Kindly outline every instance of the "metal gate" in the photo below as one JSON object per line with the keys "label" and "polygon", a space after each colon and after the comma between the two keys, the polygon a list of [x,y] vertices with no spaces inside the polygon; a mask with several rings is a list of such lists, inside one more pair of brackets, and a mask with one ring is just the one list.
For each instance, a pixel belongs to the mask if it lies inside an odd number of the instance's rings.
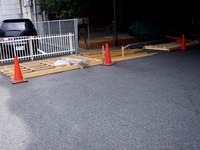
{"label": "metal gate", "polygon": [[78,19],[71,19],[67,20],[58,20],[39,22],[36,23],[35,26],[37,30],[38,36],[15,37],[13,37],[0,39],[0,63],[6,64],[5,63],[13,62],[14,60],[14,56],[18,56],[19,61],[26,60],[32,60],[38,58],[48,57],[52,56],[68,54],[78,53],[79,49],[78,42]]}
{"label": "metal gate", "polygon": [[8,63],[14,61],[14,56],[18,56],[19,61],[24,60],[33,60],[37,58],[40,58],[53,56],[60,55],[77,53],[76,47],[75,44],[75,38],[73,33],[69,33],[67,34],[60,35],[42,36],[38,36],[22,37],[8,38],[4,38],[0,43],[0,63]]}

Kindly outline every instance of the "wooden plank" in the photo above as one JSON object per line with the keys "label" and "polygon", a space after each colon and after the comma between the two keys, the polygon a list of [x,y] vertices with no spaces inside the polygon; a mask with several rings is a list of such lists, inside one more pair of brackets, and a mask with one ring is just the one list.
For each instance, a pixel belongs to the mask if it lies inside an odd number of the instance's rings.
{"label": "wooden plank", "polygon": [[173,43],[168,43],[153,45],[148,45],[144,46],[144,49],[159,50],[167,51],[179,49],[178,48],[182,45],[179,43],[171,42]]}
{"label": "wooden plank", "polygon": [[[89,53],[85,54],[86,53],[82,54],[82,56],[86,56],[90,58],[93,58],[104,59],[104,54],[101,53],[103,52],[95,52],[97,53],[93,53],[88,55],[88,54]],[[129,50],[124,50],[124,56],[132,54],[136,54],[140,52],[143,52],[143,49],[127,49]],[[111,57],[122,56],[122,50],[110,50],[110,55]]]}
{"label": "wooden plank", "polygon": [[125,57],[120,56],[112,58],[112,61],[115,62],[127,60],[139,58],[150,56],[153,56],[157,54],[158,53],[150,53],[144,52],[142,53],[141,53],[129,55]]}
{"label": "wooden plank", "polygon": [[[175,42],[171,42],[169,43],[165,43],[154,45],[148,45],[144,46],[144,49],[156,50],[167,51],[179,50],[181,46],[181,43]],[[195,42],[185,43],[187,47],[197,46],[198,44],[198,43],[194,41]]]}
{"label": "wooden plank", "polygon": [[36,69],[32,67],[28,66],[24,64],[20,64],[20,67],[27,68],[28,70],[35,71]]}
{"label": "wooden plank", "polygon": [[[102,52],[100,51],[101,52],[89,53],[87,51],[86,55],[85,53],[81,54],[68,56],[53,58],[41,60],[36,61],[36,60],[29,62],[20,63],[20,65],[23,77],[26,78],[30,78],[45,75],[76,69],[80,69],[81,68],[77,65],[64,65],[54,66],[53,64],[58,60],[60,60],[70,58],[75,59],[88,60],[89,62],[90,63],[85,66],[86,67],[103,64],[104,59],[106,59],[102,56]],[[111,50],[111,58],[113,62],[127,60],[144,57],[148,56],[152,56],[158,53],[148,53],[143,51],[145,50],[141,49],[127,49],[129,50],[124,50],[124,56],[122,56],[122,50]],[[0,71],[7,75],[8,77],[9,75],[11,79],[13,79],[14,73],[14,65],[9,65],[1,67],[0,66]]]}
{"label": "wooden plank", "polygon": [[[53,74],[66,71],[77,69],[79,69],[81,68],[77,65],[72,65],[68,66],[65,66],[52,68],[44,70],[36,71],[35,72],[27,73],[23,74],[23,77],[26,78],[31,78],[35,77],[40,76],[51,74]],[[103,63],[102,62],[93,62],[88,65],[89,66],[99,65]],[[13,79],[13,76],[11,76],[11,79]]]}
{"label": "wooden plank", "polygon": [[[102,51],[97,51],[99,52],[86,52],[81,55],[84,56],[88,56],[88,57],[92,56],[93,57],[102,55]],[[141,52],[144,50],[142,49],[125,49],[124,52],[126,54],[134,53]],[[122,50],[110,50],[110,52],[111,54],[116,53],[117,53],[121,54],[122,52]]]}
{"label": "wooden plank", "polygon": [[0,68],[0,72],[4,73],[4,72],[8,71],[13,70],[14,66],[5,66]]}
{"label": "wooden plank", "polygon": [[50,67],[54,67],[53,63],[51,63],[47,61],[39,61],[39,63],[46,65]]}
{"label": "wooden plank", "polygon": [[[85,59],[89,60],[89,64],[84,67],[91,66],[101,64],[102,64],[102,60],[100,59],[94,59],[80,56],[76,55],[73,56],[67,57],[61,57],[54,59],[56,58],[51,59],[29,62],[25,62],[20,64],[20,66],[23,76],[26,78],[34,77],[43,75],[55,73],[70,70],[77,69],[81,68],[77,65],[69,65],[71,66],[65,65],[55,67],[53,64],[55,61],[63,59],[68,58]],[[6,73],[6,75],[11,77],[11,79],[13,79],[14,71],[14,66],[12,65],[13,66],[8,66],[2,67],[0,68],[2,72]],[[6,71],[8,72],[5,72]]]}

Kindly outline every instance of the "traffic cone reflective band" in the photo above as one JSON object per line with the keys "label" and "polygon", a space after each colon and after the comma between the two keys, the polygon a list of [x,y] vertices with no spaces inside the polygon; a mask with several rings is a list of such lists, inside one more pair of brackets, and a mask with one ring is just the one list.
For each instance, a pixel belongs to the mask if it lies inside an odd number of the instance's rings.
{"label": "traffic cone reflective band", "polygon": [[107,66],[112,65],[113,65],[112,60],[111,62],[110,50],[108,44],[106,44],[105,57],[104,64],[102,65],[109,65]]}
{"label": "traffic cone reflective band", "polygon": [[18,60],[18,58],[16,55],[14,58],[14,75],[12,80],[11,78],[11,81],[13,84],[27,82],[27,80],[23,78],[20,67]]}
{"label": "traffic cone reflective band", "polygon": [[183,50],[186,50],[185,37],[185,36],[186,35],[182,34],[181,44],[181,48],[179,49]]}

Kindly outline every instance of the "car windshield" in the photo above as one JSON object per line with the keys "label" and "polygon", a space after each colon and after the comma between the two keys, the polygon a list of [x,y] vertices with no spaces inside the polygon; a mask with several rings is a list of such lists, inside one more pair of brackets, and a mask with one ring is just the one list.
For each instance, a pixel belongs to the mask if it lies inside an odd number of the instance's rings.
{"label": "car windshield", "polygon": [[25,22],[13,22],[15,23],[9,22],[10,23],[5,22],[3,23],[2,24],[2,28],[4,31],[13,30],[25,30]]}

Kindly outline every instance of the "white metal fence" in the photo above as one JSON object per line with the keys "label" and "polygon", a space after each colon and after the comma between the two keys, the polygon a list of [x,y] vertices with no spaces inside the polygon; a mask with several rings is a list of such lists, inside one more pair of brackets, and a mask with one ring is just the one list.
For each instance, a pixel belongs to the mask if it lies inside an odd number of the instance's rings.
{"label": "white metal fence", "polygon": [[2,64],[8,63],[14,61],[14,56],[18,56],[19,61],[24,60],[33,60],[33,59],[46,57],[58,55],[70,54],[77,53],[75,37],[73,33],[69,33],[67,34],[57,34],[49,36],[50,35],[42,36],[35,36],[25,37],[5,38],[1,39],[0,44],[0,63],[4,63]]}
{"label": "white metal fence", "polygon": [[24,60],[32,60],[38,58],[54,56],[67,54],[78,53],[79,49],[78,42],[78,19],[69,19],[67,20],[55,20],[39,22],[36,22],[35,26],[37,30],[38,36],[17,37],[1,38],[0,41],[0,64],[2,63],[3,64],[8,63],[14,61],[14,55],[18,56],[19,61]]}

